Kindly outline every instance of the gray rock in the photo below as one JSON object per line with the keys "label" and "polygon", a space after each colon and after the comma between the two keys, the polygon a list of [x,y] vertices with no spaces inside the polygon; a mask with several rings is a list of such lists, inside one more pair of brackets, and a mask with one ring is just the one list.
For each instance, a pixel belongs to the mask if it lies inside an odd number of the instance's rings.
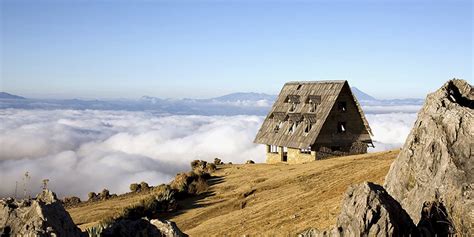
{"label": "gray rock", "polygon": [[149,222],[153,225],[160,231],[163,236],[168,237],[182,237],[189,236],[180,231],[180,230],[176,225],[174,222],[166,220],[154,219],[153,219]]}
{"label": "gray rock", "polygon": [[142,219],[133,220],[127,219],[123,219],[115,221],[114,223],[107,227],[102,231],[101,236],[106,237],[126,237],[147,236],[170,237],[186,237],[187,235],[181,232],[174,222],[169,221],[165,220],[154,219],[150,220],[150,221],[144,218]]}
{"label": "gray rock", "polygon": [[408,214],[401,208],[400,204],[389,195],[382,186],[375,184],[366,182],[361,184],[349,187],[345,194],[342,204],[342,209],[337,219],[337,224],[333,229],[325,231],[320,231],[312,229],[300,234],[300,236],[309,237],[342,236],[408,236],[416,228]]}
{"label": "gray rock", "polygon": [[424,105],[418,115],[417,120],[398,157],[391,166],[384,185],[387,190],[402,206],[416,223],[428,223],[426,218],[422,219],[423,205],[436,203],[437,210],[442,206],[446,211],[446,220],[452,222],[456,233],[468,236],[474,236],[474,161],[473,157],[474,151],[474,112],[474,88],[465,81],[454,79],[444,84],[439,90],[428,95]]}
{"label": "gray rock", "polygon": [[61,204],[54,193],[48,190],[45,190],[34,199],[24,200],[16,200],[9,198],[0,200],[0,234],[3,236],[68,236],[74,237],[83,235],[79,228],[74,224],[70,216]]}

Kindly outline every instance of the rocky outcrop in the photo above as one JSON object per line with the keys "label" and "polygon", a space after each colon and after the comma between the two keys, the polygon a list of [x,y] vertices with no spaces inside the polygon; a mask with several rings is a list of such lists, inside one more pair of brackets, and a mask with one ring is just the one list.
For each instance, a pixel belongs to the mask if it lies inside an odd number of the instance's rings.
{"label": "rocky outcrop", "polygon": [[[474,88],[465,81],[454,79],[446,83],[437,91],[428,95],[424,105],[420,112],[413,128],[406,141],[404,146],[399,155],[392,165],[388,174],[384,185],[388,192],[397,200],[417,224],[425,231],[443,231],[449,233],[455,232],[467,236],[474,236],[474,161],[473,157],[474,151]],[[432,218],[442,218],[442,221],[436,221]],[[444,227],[435,223],[445,223]]]}
{"label": "rocky outcrop", "polygon": [[186,237],[187,235],[181,232],[174,222],[163,220],[157,219],[153,219],[149,221],[145,218],[136,220],[122,219],[115,222],[111,225],[105,228],[101,234],[101,236],[106,237],[124,237],[147,236],[174,237]]}
{"label": "rocky outcrop", "polygon": [[16,200],[9,198],[0,200],[0,236],[69,236],[73,237],[78,236],[82,236],[80,229],[74,224],[70,216],[65,210],[60,202],[54,193],[48,190],[43,190],[36,198],[28,200]]}
{"label": "rocky outcrop", "polygon": [[408,236],[416,228],[408,214],[402,209],[399,203],[395,200],[380,186],[376,184],[366,182],[361,184],[349,187],[343,199],[341,212],[338,217],[336,226],[332,230],[320,231],[312,229],[305,232],[300,235],[305,237],[342,236]]}

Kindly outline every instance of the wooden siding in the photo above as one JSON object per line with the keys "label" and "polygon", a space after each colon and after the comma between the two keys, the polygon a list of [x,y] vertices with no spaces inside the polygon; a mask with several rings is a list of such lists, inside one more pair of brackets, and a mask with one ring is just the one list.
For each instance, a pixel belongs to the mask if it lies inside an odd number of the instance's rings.
{"label": "wooden siding", "polygon": [[[306,148],[312,146],[316,141],[320,132],[335,104],[344,88],[348,88],[344,94],[350,98],[349,104],[358,111],[357,115],[360,119],[361,123],[365,128],[366,134],[370,134],[370,128],[357,101],[351,92],[347,81],[316,81],[314,82],[290,82],[285,84],[265,120],[256,137],[254,142],[264,144],[296,148]],[[317,98],[316,111],[311,111],[312,105],[308,103],[309,98]],[[288,133],[295,122],[299,123],[292,133]],[[298,98],[296,104],[288,103],[288,98],[293,99]],[[305,130],[308,123],[312,125],[310,130],[307,134]],[[290,111],[291,106],[294,106],[294,110]],[[364,134],[362,137],[367,140]],[[279,125],[279,129],[275,128]]]}

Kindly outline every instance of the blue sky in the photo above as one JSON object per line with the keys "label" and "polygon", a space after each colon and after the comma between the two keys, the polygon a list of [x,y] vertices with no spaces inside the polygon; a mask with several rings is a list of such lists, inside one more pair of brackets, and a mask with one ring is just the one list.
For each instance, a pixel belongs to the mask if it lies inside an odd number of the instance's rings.
{"label": "blue sky", "polygon": [[68,98],[135,98],[144,95],[163,97],[187,97],[202,98],[240,91],[249,91],[276,94],[286,81],[301,80],[346,79],[352,85],[378,98],[423,97],[440,86],[445,81],[453,77],[464,78],[472,83],[473,69],[473,4],[470,0],[447,1],[409,0],[393,1],[185,1],[73,1],[23,1],[1,0],[1,79],[0,90],[26,96]]}

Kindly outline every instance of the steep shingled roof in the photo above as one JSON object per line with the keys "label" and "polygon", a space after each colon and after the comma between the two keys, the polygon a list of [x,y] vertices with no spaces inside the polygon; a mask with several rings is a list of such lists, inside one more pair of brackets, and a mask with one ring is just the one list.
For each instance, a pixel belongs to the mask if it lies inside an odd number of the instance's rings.
{"label": "steep shingled roof", "polygon": [[[346,81],[343,80],[339,81],[301,81],[289,82],[285,84],[267,116],[254,141],[256,143],[266,144],[296,148],[307,148],[315,142],[320,132],[322,127],[335,103],[340,93],[344,86],[350,87]],[[279,125],[279,121],[283,121],[279,130],[288,131],[291,125],[291,121],[296,121],[300,122],[309,121],[314,122],[309,132],[305,134],[305,126],[300,126],[291,134],[284,132],[275,132],[276,127]],[[352,92],[351,93],[367,131],[371,134],[371,130],[360,106]],[[309,112],[311,105],[307,103],[310,99],[319,102],[314,112]],[[298,104],[294,110],[290,112],[291,103],[287,103],[290,100]]]}

